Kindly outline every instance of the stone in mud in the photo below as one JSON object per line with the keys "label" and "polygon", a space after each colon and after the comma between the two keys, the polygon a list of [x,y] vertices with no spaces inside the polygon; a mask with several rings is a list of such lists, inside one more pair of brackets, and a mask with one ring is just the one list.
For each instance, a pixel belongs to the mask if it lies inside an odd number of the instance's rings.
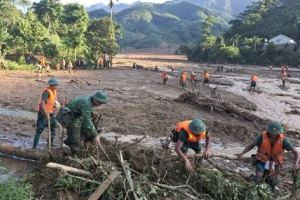
{"label": "stone in mud", "polygon": [[10,131],[10,128],[9,127],[5,127],[4,131]]}

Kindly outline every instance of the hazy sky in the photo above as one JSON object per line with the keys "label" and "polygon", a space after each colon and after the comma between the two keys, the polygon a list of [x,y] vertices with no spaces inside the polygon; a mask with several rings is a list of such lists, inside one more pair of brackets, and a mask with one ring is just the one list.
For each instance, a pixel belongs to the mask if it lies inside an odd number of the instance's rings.
{"label": "hazy sky", "polygon": [[[86,6],[90,6],[91,5],[100,3],[107,4],[108,4],[109,0],[60,0],[60,2],[64,4],[67,3],[72,3],[77,2]],[[162,3],[166,1],[167,0],[141,0],[139,1],[145,2]],[[130,4],[139,0],[119,0],[118,2],[114,1],[117,3],[125,3]]]}

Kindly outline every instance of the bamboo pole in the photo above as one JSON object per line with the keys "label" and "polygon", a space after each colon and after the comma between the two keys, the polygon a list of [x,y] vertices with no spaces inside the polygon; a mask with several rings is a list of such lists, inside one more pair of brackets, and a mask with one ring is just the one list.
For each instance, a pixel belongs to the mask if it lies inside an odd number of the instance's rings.
{"label": "bamboo pole", "polygon": [[61,169],[66,171],[67,172],[71,172],[76,174],[87,175],[92,175],[92,173],[87,171],[71,167],[64,165],[59,164],[57,163],[49,162],[46,166],[46,167],[56,169]]}

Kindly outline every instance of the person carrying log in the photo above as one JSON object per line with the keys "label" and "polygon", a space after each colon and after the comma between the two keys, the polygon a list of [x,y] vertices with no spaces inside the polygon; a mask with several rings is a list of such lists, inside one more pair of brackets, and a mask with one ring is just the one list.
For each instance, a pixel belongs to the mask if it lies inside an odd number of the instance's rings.
{"label": "person carrying log", "polygon": [[203,86],[204,88],[205,84],[207,84],[209,88],[209,80],[210,74],[206,71],[208,70],[204,70],[204,78]]}
{"label": "person carrying log", "polygon": [[2,70],[4,70],[7,74],[7,66],[5,62],[3,61],[1,61],[1,66]]}
{"label": "person carrying log", "polygon": [[[82,140],[89,139],[94,140],[96,145],[100,145],[100,137],[93,123],[93,117],[92,108],[96,106],[100,106],[108,102],[106,92],[100,91],[92,95],[88,95],[80,96],[72,100],[65,106],[61,109],[57,115],[56,119],[61,125],[67,129],[67,138],[63,143],[69,146],[71,150],[73,155],[78,153],[81,148],[80,141]],[[80,131],[84,129],[86,131]]]}
{"label": "person carrying log", "polygon": [[185,72],[183,72],[180,79],[180,84],[183,89],[186,88],[186,87],[187,73]]}
{"label": "person carrying log", "polygon": [[211,133],[209,133],[204,124],[200,119],[192,119],[194,120],[189,120],[180,122],[176,125],[174,130],[172,132],[173,136],[172,137],[172,141],[176,143],[175,150],[178,155],[184,160],[186,169],[187,171],[191,171],[192,170],[192,166],[188,158],[187,157],[188,149],[190,148],[194,150],[196,154],[200,154],[201,152],[200,140],[204,138],[206,138],[206,147],[204,152],[203,153],[203,157],[207,159],[210,155],[210,154],[209,150],[211,142]]}
{"label": "person carrying log", "polygon": [[164,72],[162,72],[163,84],[167,85],[166,84],[168,79],[168,75]]}
{"label": "person carrying log", "polygon": [[[38,106],[38,110],[37,127],[33,142],[33,149],[36,149],[40,138],[40,136],[45,128],[46,127],[48,127],[48,120],[50,120],[51,140],[51,146],[54,146],[53,142],[55,135],[56,128],[56,124],[57,124],[55,119],[54,112],[56,108],[57,95],[56,92],[57,87],[59,84],[58,80],[56,78],[52,78],[48,81],[47,86],[43,91],[40,97],[40,100]],[[60,103],[64,105],[65,102]]]}
{"label": "person carrying log", "polygon": [[291,151],[294,155],[294,159],[293,168],[298,171],[299,167],[300,153],[290,142],[284,135],[284,131],[282,126],[280,122],[273,121],[267,125],[264,132],[255,139],[253,143],[249,145],[240,153],[234,155],[238,155],[238,159],[241,159],[243,155],[251,150],[257,145],[258,149],[255,159],[253,163],[256,168],[256,174],[253,178],[253,181],[259,182],[266,178],[265,181],[272,187],[273,191],[278,183],[278,175],[283,166],[284,156],[284,151]]}
{"label": "person carrying log", "polygon": [[249,92],[251,92],[252,87],[253,89],[253,93],[255,90],[256,85],[258,78],[258,76],[256,75],[252,75],[251,80],[251,82]]}

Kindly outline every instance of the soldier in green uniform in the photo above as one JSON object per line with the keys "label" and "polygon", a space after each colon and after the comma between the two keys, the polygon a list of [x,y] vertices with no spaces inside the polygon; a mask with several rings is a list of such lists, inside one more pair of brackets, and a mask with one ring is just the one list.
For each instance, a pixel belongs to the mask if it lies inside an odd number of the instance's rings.
{"label": "soldier in green uniform", "polygon": [[80,96],[72,100],[65,106],[61,109],[57,116],[58,122],[67,129],[68,138],[63,142],[71,148],[73,155],[81,148],[80,141],[85,139],[94,140],[96,145],[100,145],[100,138],[96,129],[93,123],[93,117],[92,108],[96,106],[100,106],[107,103],[107,96],[105,92],[99,91],[92,95]]}

